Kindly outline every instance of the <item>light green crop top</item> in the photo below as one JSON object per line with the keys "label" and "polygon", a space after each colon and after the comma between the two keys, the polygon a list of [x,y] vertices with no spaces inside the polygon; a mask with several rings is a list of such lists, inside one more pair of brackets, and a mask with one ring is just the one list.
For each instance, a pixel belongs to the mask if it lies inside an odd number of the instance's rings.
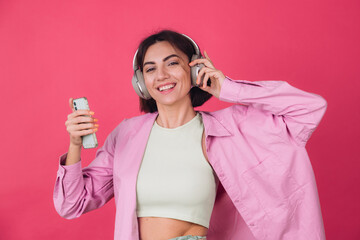
{"label": "light green crop top", "polygon": [[218,180],[212,168],[206,160],[203,154],[202,147],[202,136],[204,128],[201,116],[198,112],[194,118],[182,126],[172,129],[161,127],[155,122],[151,131],[138,175],[137,182],[137,217],[161,217],[177,219],[198,224],[208,228],[215,200],[217,186]]}

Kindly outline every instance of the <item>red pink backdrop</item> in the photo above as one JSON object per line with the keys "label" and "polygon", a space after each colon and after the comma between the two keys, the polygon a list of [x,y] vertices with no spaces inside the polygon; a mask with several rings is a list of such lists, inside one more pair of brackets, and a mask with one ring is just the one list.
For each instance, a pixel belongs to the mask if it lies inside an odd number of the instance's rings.
{"label": "red pink backdrop", "polygon": [[[59,155],[67,151],[69,140],[64,123],[69,112],[68,98],[86,96],[99,122],[98,141],[101,146],[106,137],[121,120],[140,114],[138,107],[138,99],[131,85],[133,55],[140,40],[155,31],[167,28],[187,34],[197,42],[202,50],[207,50],[216,67],[234,79],[257,80],[285,80],[295,87],[324,96],[328,103],[328,109],[323,119],[306,146],[316,175],[327,239],[360,239],[359,143],[360,131],[360,82],[360,0],[314,0],[292,1],[285,0],[193,1],[148,1],[74,0],[70,1],[22,0],[0,0],[0,68],[1,124],[0,223],[0,239],[14,240],[31,239],[89,239],[113,239],[115,206],[112,200],[102,208],[74,220],[66,220],[57,215],[53,206],[52,195]],[[200,109],[204,110],[216,110],[230,105],[214,98]],[[82,163],[85,167],[95,156],[95,149],[82,151]]]}

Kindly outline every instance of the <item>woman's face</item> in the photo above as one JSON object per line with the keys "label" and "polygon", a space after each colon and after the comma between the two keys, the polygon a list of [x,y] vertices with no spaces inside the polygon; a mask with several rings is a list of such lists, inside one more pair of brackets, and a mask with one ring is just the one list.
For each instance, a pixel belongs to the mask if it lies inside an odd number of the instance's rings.
{"label": "woman's face", "polygon": [[143,66],[143,74],[146,86],[150,94],[157,103],[158,107],[160,104],[169,106],[181,103],[189,100],[190,98],[189,92],[191,88],[190,73],[189,61],[187,55],[166,41],[161,41],[150,46],[145,54]]}

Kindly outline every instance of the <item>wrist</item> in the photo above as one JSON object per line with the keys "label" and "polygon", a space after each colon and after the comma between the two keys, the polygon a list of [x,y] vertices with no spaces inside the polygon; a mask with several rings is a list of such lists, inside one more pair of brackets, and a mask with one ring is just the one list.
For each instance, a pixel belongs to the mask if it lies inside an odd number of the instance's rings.
{"label": "wrist", "polygon": [[78,145],[80,144],[77,144],[70,142],[69,149],[80,150],[81,150],[82,146],[82,144]]}
{"label": "wrist", "polygon": [[81,155],[81,145],[75,145],[71,143],[70,144],[68,151],[66,160],[65,165],[71,165],[76,163],[80,161]]}

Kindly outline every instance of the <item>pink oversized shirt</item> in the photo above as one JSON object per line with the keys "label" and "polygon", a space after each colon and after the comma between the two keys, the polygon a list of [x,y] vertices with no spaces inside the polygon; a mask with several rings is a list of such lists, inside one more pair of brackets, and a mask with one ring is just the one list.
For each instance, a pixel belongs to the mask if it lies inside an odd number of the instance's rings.
{"label": "pink oversized shirt", "polygon": [[[305,146],[312,133],[316,129],[326,110],[328,104],[321,96],[300,90],[283,81],[249,81],[226,78],[221,88],[220,100],[239,104],[214,112],[200,112],[204,122],[206,149],[209,161],[220,181],[216,199],[209,226],[208,240],[277,240],[281,239],[298,240],[303,239],[308,240],[325,239],[325,235],[315,179],[310,161]],[[67,166],[63,165],[67,154],[61,156],[54,192],[54,202],[57,212],[62,216],[69,219],[78,217],[82,214],[102,206],[114,196],[116,205],[115,240],[139,240],[139,230],[136,212],[136,186],[137,176],[150,132],[158,113],[150,113],[122,121],[110,134],[102,147],[97,151],[95,159],[86,167],[82,169],[80,162]]]}

